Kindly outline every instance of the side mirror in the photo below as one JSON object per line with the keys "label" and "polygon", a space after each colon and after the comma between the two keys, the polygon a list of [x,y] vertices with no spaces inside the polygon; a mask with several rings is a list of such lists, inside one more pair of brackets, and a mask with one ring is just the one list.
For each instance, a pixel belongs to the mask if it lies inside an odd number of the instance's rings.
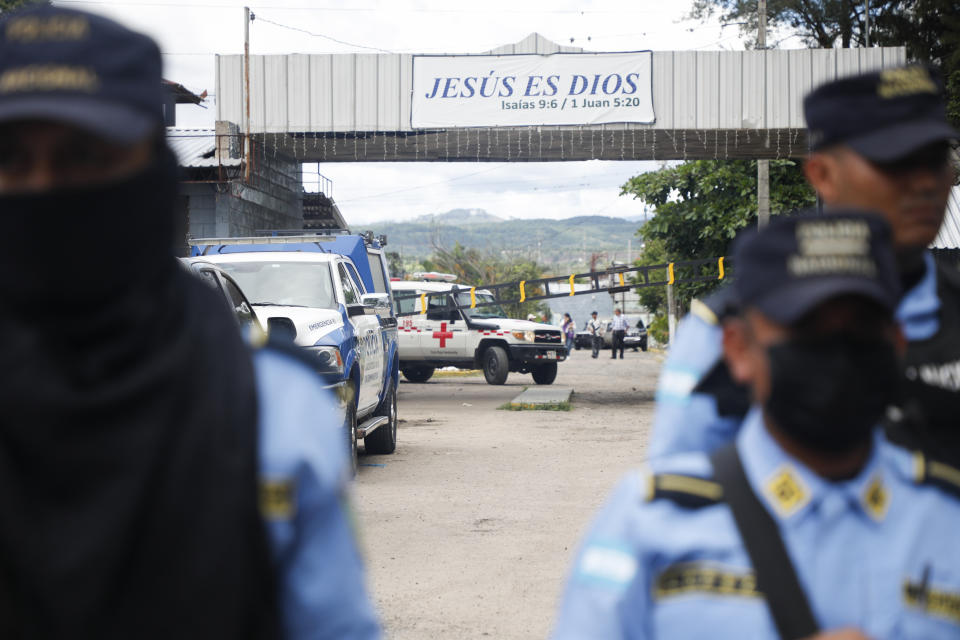
{"label": "side mirror", "polygon": [[346,307],[348,317],[353,317],[366,314],[368,308],[366,305],[357,303],[359,304],[347,304]]}
{"label": "side mirror", "polygon": [[449,317],[449,321],[451,324],[455,322],[461,318],[460,313],[457,309],[451,309]]}
{"label": "side mirror", "polygon": [[383,293],[369,293],[362,295],[361,300],[363,305],[371,307],[378,313],[389,313],[391,309],[389,294]]}

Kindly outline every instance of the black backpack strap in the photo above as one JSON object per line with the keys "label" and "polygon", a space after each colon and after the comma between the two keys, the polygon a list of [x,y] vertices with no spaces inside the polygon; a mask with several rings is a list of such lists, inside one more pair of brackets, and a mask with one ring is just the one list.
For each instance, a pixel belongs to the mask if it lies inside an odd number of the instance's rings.
{"label": "black backpack strap", "polygon": [[739,532],[754,568],[758,590],[764,594],[779,635],[784,640],[793,640],[815,635],[819,629],[785,547],[776,523],[750,487],[735,446],[731,444],[717,451],[710,456],[714,469],[714,478],[722,486],[724,498],[732,511]]}

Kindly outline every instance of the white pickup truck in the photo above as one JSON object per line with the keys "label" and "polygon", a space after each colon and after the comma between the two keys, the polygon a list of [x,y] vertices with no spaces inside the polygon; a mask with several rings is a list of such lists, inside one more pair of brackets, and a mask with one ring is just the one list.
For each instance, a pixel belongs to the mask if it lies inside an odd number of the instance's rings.
{"label": "white pickup truck", "polygon": [[[452,366],[463,369],[482,369],[488,384],[503,384],[510,372],[531,373],[536,384],[552,384],[556,378],[558,363],[566,359],[567,355],[560,329],[546,324],[507,318],[499,304],[485,305],[494,301],[494,297],[489,291],[475,290],[471,300],[470,288],[447,282],[393,281],[391,286],[398,309],[398,346],[401,371],[410,382],[426,382],[438,367]],[[468,309],[472,302],[483,305]],[[428,304],[424,313],[423,301]]]}

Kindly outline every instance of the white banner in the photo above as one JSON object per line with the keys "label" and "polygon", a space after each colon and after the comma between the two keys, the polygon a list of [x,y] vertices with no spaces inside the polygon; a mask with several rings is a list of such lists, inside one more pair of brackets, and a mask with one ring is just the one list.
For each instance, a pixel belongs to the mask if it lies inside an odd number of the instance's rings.
{"label": "white banner", "polygon": [[411,125],[415,128],[552,125],[585,125],[605,123],[634,123],[651,124],[655,121],[652,92],[652,52],[613,53],[477,56],[414,56]]}

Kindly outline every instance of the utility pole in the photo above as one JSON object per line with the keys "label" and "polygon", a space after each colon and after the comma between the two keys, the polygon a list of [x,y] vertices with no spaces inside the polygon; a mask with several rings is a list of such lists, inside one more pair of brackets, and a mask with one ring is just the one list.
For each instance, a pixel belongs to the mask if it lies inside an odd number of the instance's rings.
{"label": "utility pole", "polygon": [[244,64],[245,100],[244,154],[244,181],[248,183],[250,179],[250,136],[251,132],[250,127],[250,55],[249,27],[250,23],[254,18],[254,14],[252,14],[249,7],[244,7]]}
{"label": "utility pole", "polygon": [[[762,228],[768,224],[770,212],[769,185],[769,159],[758,159],[757,170],[758,196],[758,226]],[[766,0],[758,0],[758,49],[766,51],[766,22],[767,4]]]}
{"label": "utility pole", "polygon": [[671,345],[673,344],[676,332],[676,321],[677,309],[674,285],[668,283],[667,288],[667,304],[668,326],[668,344]]}

